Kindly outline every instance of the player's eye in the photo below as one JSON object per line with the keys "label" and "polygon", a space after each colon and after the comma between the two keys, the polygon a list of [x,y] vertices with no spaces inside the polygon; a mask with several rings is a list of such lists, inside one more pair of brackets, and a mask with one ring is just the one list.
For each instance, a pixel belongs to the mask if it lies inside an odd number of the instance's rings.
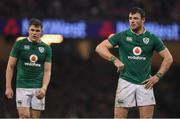
{"label": "player's eye", "polygon": [[40,30],[31,29],[32,32],[36,31],[34,32],[40,32]]}
{"label": "player's eye", "polygon": [[31,29],[31,31],[35,31],[35,29]]}
{"label": "player's eye", "polygon": [[40,30],[36,30],[36,32],[40,32]]}

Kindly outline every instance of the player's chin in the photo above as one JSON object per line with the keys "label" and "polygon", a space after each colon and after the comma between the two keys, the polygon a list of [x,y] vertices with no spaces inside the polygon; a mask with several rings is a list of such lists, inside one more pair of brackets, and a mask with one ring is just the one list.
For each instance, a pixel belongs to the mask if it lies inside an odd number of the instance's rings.
{"label": "player's chin", "polygon": [[38,38],[34,37],[36,38],[31,39],[34,41],[38,41]]}
{"label": "player's chin", "polygon": [[41,38],[37,36],[32,36],[32,41],[37,41]]}
{"label": "player's chin", "polygon": [[135,26],[131,26],[131,28],[133,31],[138,29],[137,28],[136,26]]}

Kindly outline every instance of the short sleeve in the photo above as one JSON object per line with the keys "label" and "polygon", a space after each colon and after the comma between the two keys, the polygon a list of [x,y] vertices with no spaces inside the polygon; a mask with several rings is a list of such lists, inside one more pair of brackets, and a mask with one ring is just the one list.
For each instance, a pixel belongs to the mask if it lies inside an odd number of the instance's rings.
{"label": "short sleeve", "polygon": [[52,59],[52,50],[50,46],[47,46],[46,51],[47,49],[46,55],[45,62],[47,62],[51,63]]}
{"label": "short sleeve", "polygon": [[109,38],[108,40],[112,45],[113,47],[119,45],[120,45],[120,37],[121,37],[120,33],[118,34],[116,34]]}
{"label": "short sleeve", "polygon": [[10,53],[10,56],[17,58],[19,57],[20,51],[20,42],[18,41],[16,41],[13,46]]}
{"label": "short sleeve", "polygon": [[166,48],[164,44],[160,38],[156,37],[155,38],[155,44],[154,48],[155,46],[155,51],[159,52],[165,49]]}

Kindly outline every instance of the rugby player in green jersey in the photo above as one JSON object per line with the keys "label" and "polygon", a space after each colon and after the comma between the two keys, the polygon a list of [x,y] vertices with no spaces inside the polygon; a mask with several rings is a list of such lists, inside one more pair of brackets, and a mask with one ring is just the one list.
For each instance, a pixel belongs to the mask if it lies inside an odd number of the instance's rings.
{"label": "rugby player in green jersey", "polygon": [[19,116],[19,118],[39,118],[40,116],[41,110],[45,110],[45,96],[50,79],[51,71],[51,62],[52,52],[50,46],[47,45],[40,40],[40,38],[42,34],[42,26],[43,28],[41,21],[37,19],[31,19],[29,23],[28,32],[29,34],[27,38],[17,41],[14,44],[10,54],[6,72],[6,89],[5,94],[8,99],[12,99],[14,94],[14,92],[11,85],[15,69],[15,67],[17,71],[16,84],[16,103]]}
{"label": "rugby player in green jersey", "polygon": [[[139,108],[140,118],[153,118],[154,105],[156,104],[153,91],[153,87],[165,73],[166,73],[173,61],[173,59],[168,49],[164,45],[162,41],[156,36],[146,30],[144,26],[145,18],[145,12],[141,8],[135,7],[130,10],[129,15],[129,22],[130,28],[122,32],[115,34],[106,40],[102,41],[96,48],[96,52],[102,57],[107,60],[112,61],[118,71],[121,71],[119,78],[118,83],[116,94],[114,113],[114,118],[127,118],[128,114],[129,108],[136,106]],[[158,53],[163,59],[162,63],[159,69],[156,74],[151,76],[151,59],[154,51],[158,52]],[[116,46],[119,46],[119,58],[116,57],[108,50]]]}

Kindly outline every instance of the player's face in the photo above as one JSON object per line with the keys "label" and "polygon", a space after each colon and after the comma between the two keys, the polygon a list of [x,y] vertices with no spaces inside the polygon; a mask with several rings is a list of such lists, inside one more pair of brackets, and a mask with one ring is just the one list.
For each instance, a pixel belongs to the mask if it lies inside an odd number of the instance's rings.
{"label": "player's face", "polygon": [[130,27],[131,29],[137,31],[135,30],[140,30],[144,24],[145,19],[144,18],[142,19],[140,14],[139,13],[131,14],[130,12],[129,17],[129,21]]}
{"label": "player's face", "polygon": [[29,38],[33,41],[39,41],[42,34],[42,28],[39,26],[31,25],[29,28],[28,33],[29,31]]}

